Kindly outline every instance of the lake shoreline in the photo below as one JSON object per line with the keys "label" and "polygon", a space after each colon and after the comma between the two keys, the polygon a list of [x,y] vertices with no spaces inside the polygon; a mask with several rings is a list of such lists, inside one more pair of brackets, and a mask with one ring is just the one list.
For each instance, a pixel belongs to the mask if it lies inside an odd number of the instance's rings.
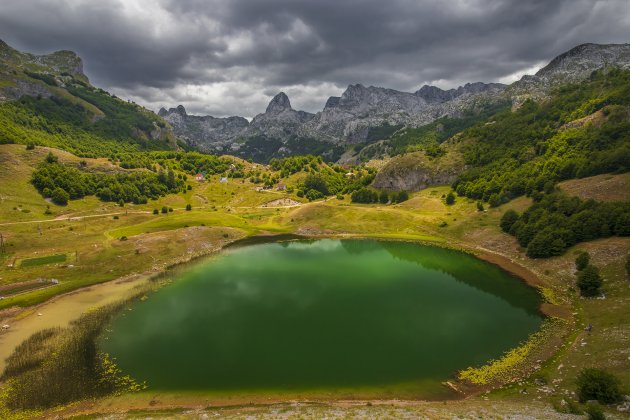
{"label": "lake shoreline", "polygon": [[[177,261],[171,264],[166,264],[163,269],[151,272],[122,277],[62,294],[36,306],[25,308],[16,317],[18,326],[21,321],[34,317],[36,312],[54,305],[65,306],[69,300],[79,300],[95,288],[100,289],[105,294],[118,284],[129,282],[135,282],[139,285],[157,278],[165,277],[181,266],[185,266],[233,247],[251,245],[255,243],[318,239],[375,239],[410,242],[434,246],[466,252],[486,262],[497,266],[506,272],[518,278],[531,287],[538,288],[544,285],[543,281],[533,272],[503,255],[478,247],[472,247],[462,243],[447,243],[422,239],[368,236],[368,235],[329,234],[325,235],[252,235],[225,243],[209,252],[198,255],[185,261]],[[464,384],[454,379],[460,392],[455,399],[465,399],[498,386],[486,387],[478,387]],[[224,398],[213,399],[211,404],[221,406],[225,405],[244,404],[253,399],[245,396],[242,402],[238,396],[231,396]],[[286,394],[275,397],[268,394],[260,397],[258,403],[267,404],[275,404],[288,401],[291,395]],[[354,400],[353,396],[345,394],[335,396],[322,394],[321,398],[312,398],[319,402],[340,401],[346,399]],[[124,399],[128,397],[145,401],[139,405],[151,408],[153,399],[146,400],[142,397],[144,393],[120,397]],[[74,312],[68,314],[77,319],[86,311],[95,307],[86,305],[81,311],[78,307]],[[396,400],[414,402],[434,400],[424,398]],[[198,401],[208,399],[208,395],[199,395],[199,399],[193,398]],[[120,301],[131,294],[130,289],[127,294],[118,296]],[[161,399],[171,394],[157,392]],[[550,316],[549,312],[544,310],[541,304],[541,312],[546,316]],[[367,397],[371,401],[379,401],[383,399]],[[13,349],[22,342],[14,343]],[[450,399],[438,399],[437,401],[446,401]],[[0,368],[4,363],[4,358],[0,363]],[[301,401],[306,401],[311,398],[304,400],[295,395]],[[0,335],[0,342],[2,342],[3,335]],[[303,392],[303,397],[309,394]],[[358,400],[366,400],[359,397]]]}

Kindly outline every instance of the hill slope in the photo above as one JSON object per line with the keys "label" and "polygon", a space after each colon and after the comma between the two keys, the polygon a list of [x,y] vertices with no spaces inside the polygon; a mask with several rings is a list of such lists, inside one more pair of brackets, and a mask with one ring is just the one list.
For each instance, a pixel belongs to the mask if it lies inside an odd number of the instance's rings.
{"label": "hill slope", "polygon": [[153,113],[133,103],[127,102],[91,85],[83,72],[82,60],[71,51],[60,51],[40,56],[19,52],[0,40],[0,143],[29,143],[62,148],[82,156],[109,156],[120,150],[172,149],[175,144],[175,138],[165,121]]}

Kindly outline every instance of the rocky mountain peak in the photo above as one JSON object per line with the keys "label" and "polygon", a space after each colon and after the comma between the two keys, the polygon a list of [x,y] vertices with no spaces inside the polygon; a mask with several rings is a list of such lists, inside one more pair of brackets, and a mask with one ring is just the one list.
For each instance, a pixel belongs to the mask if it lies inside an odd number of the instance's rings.
{"label": "rocky mountain peak", "polygon": [[292,110],[289,98],[284,92],[280,92],[272,99],[267,107],[265,112],[275,114],[280,113],[286,110]]}
{"label": "rocky mountain peak", "polygon": [[334,108],[338,106],[340,99],[340,97],[336,96],[333,96],[329,97],[325,104],[324,109],[330,108]]}
{"label": "rocky mountain peak", "polygon": [[[630,44],[599,44],[587,43],[579,45],[560,55],[555,58],[546,66],[537,72],[536,76],[542,78],[553,78],[559,76],[568,81],[572,81],[584,79],[589,76],[592,71],[613,66],[621,68],[630,68]],[[569,77],[570,80],[565,79]]]}
{"label": "rocky mountain peak", "polygon": [[176,107],[175,112],[176,112],[182,116],[187,116],[187,113],[183,105],[182,106],[181,104]]}

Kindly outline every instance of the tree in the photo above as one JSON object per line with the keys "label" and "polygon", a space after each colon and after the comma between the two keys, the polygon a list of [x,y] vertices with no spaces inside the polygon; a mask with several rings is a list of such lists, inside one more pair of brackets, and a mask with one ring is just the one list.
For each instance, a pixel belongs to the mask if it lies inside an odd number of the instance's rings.
{"label": "tree", "polygon": [[576,257],[575,261],[576,269],[579,271],[581,271],[589,265],[590,260],[590,256],[588,252],[584,251],[583,251]]}
{"label": "tree", "polygon": [[192,209],[192,208],[191,204],[187,204],[186,207],[186,211],[191,211]]}
{"label": "tree", "polygon": [[396,201],[397,203],[401,203],[408,200],[409,199],[409,195],[407,191],[403,190],[399,192],[396,197]]}
{"label": "tree", "polygon": [[599,294],[600,288],[603,282],[598,270],[596,266],[591,265],[587,265],[583,270],[578,273],[577,284],[580,290],[581,295],[587,297],[595,296]]}
{"label": "tree", "polygon": [[379,202],[382,204],[387,204],[389,201],[389,196],[387,192],[386,191],[382,191],[379,195]]}
{"label": "tree", "polygon": [[514,224],[519,220],[519,215],[515,210],[511,209],[505,212],[502,217],[500,223],[501,229],[505,232],[509,232]]}
{"label": "tree", "polygon": [[324,197],[324,196],[320,191],[313,189],[311,189],[306,192],[305,196],[309,201],[313,201]]}
{"label": "tree", "polygon": [[374,203],[378,201],[378,193],[366,188],[362,188],[352,193],[351,197],[351,201],[357,203],[366,203],[364,204]]}
{"label": "tree", "polygon": [[120,207],[124,207],[125,203],[126,202],[122,199],[120,199],[118,203],[118,204]]}
{"label": "tree", "polygon": [[54,163],[58,162],[58,158],[51,152],[49,152],[45,160],[48,163]]}
{"label": "tree", "polygon": [[306,191],[311,190],[319,191],[323,196],[329,195],[329,191],[327,183],[325,179],[319,174],[309,174],[306,178],[304,182],[305,189]]}
{"label": "tree", "polygon": [[51,196],[52,202],[58,205],[65,205],[67,204],[69,199],[69,195],[66,191],[59,187],[58,187],[52,192]]}
{"label": "tree", "polygon": [[445,203],[448,205],[453,205],[455,202],[455,196],[451,190],[447,195],[445,199]]}
{"label": "tree", "polygon": [[558,238],[556,232],[549,229],[545,229],[534,236],[527,246],[527,255],[532,258],[544,258],[562,254],[565,247],[564,241],[560,238]]}
{"label": "tree", "polygon": [[620,382],[618,378],[611,374],[603,370],[595,368],[584,368],[579,373],[576,381],[579,402],[583,403],[589,400],[596,400],[603,404],[614,404],[622,401],[623,397],[620,387]]}

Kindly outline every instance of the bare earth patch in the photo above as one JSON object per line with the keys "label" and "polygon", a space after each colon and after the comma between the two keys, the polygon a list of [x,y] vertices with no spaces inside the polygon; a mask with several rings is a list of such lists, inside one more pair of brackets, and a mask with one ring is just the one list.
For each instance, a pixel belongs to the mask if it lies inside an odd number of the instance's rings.
{"label": "bare earth patch", "polygon": [[563,182],[559,184],[561,189],[571,195],[576,196],[582,199],[593,199],[597,201],[626,201],[630,200],[630,173],[616,175],[606,174],[580,179],[576,179]]}
{"label": "bare earth patch", "polygon": [[296,200],[289,198],[284,198],[280,199],[277,199],[266,203],[260,206],[261,207],[265,208],[274,207],[293,207],[300,206],[302,203]]}

